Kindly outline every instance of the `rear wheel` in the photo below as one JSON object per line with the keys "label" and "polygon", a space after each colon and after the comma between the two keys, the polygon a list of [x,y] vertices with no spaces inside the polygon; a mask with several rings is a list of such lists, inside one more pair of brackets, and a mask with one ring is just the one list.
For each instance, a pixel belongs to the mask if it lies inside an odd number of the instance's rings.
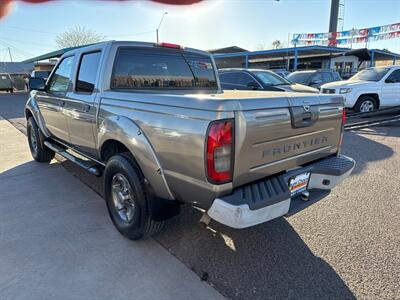
{"label": "rear wheel", "polygon": [[120,233],[129,239],[136,240],[148,237],[156,233],[162,228],[163,222],[153,220],[149,212],[148,195],[144,182],[144,177],[134,159],[130,154],[124,153],[113,156],[107,163],[104,175],[105,198],[109,214],[112,221]]}
{"label": "rear wheel", "polygon": [[354,107],[354,111],[357,112],[363,112],[361,113],[370,112],[376,110],[378,107],[376,99],[371,96],[361,96],[356,103],[356,104]]}
{"label": "rear wheel", "polygon": [[33,117],[30,117],[27,122],[27,134],[30,151],[32,156],[36,161],[41,162],[49,162],[55,157],[55,152],[47,148],[44,144],[44,140],[45,140],[44,136],[38,127]]}

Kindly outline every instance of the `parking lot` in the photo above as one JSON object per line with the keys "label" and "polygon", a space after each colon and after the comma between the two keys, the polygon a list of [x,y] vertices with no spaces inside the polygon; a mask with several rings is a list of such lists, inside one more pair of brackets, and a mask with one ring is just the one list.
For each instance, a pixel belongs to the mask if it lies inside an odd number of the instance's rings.
{"label": "parking lot", "polygon": [[[376,127],[345,133],[343,154],[353,157],[358,163],[351,177],[329,195],[326,199],[287,219],[282,218],[244,230],[234,230],[213,222],[206,229],[198,224],[200,213],[190,207],[184,207],[180,216],[168,221],[166,228],[154,238],[154,247],[162,246],[201,278],[226,297],[236,299],[355,299],[400,299],[400,234],[399,176],[400,162],[400,123],[393,123],[384,127]],[[27,94],[1,94],[0,99],[0,114],[21,132],[25,133],[25,121],[23,117],[23,108]],[[73,175],[98,194],[102,194],[101,179],[89,175],[68,162],[59,160],[56,164],[60,164]],[[135,279],[135,268],[123,269],[124,284],[129,284],[129,273]],[[81,219],[83,231],[88,221],[80,212],[75,230],[79,231]],[[0,238],[0,256],[4,256],[8,246]],[[9,207],[0,205],[0,215],[7,215]],[[72,247],[69,251],[76,251],[76,255],[83,257],[82,249]],[[137,253],[139,246],[133,242],[127,246]],[[116,237],[108,231],[104,243]],[[24,185],[22,181],[19,186],[23,195]],[[57,185],[53,178],[48,185]],[[42,166],[39,172],[45,172],[43,168],[55,168]],[[114,230],[110,221],[108,230]],[[19,209],[30,209],[21,205]],[[47,239],[54,238],[54,232]],[[120,275],[114,270],[116,278]],[[10,231],[19,229],[10,227]],[[68,189],[75,190],[74,185]],[[71,213],[66,209],[65,214]]]}

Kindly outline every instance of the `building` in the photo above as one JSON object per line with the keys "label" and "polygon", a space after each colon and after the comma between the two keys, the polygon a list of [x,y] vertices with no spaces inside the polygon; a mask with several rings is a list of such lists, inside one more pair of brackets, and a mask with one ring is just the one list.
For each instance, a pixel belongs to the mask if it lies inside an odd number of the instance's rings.
{"label": "building", "polygon": [[249,51],[230,53],[219,53],[213,54],[215,60],[218,68],[242,67],[247,68],[275,69],[300,70],[327,69],[338,71],[343,77],[347,77],[355,73],[360,69],[370,66],[395,64],[400,62],[400,54],[394,53],[389,51],[376,49],[360,49],[352,50],[348,48],[321,46],[306,46],[302,47],[296,47],[256,51]]}
{"label": "building", "polygon": [[208,50],[207,51],[213,54],[218,54],[233,53],[241,52],[245,52],[249,51],[245,49],[240,47],[234,46],[229,46],[231,47],[220,48]]}

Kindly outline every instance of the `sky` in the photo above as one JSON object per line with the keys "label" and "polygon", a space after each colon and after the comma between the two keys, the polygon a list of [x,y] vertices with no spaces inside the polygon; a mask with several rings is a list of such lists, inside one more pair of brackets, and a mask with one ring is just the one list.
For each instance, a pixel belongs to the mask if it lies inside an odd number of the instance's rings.
{"label": "sky", "polygon": [[[160,29],[160,41],[170,42],[204,50],[226,47],[235,45],[250,50],[255,50],[262,46],[268,50],[274,40],[281,40],[286,47],[289,33],[315,33],[328,31],[330,8],[330,0],[207,0],[202,3],[183,7],[155,3],[144,0],[137,0],[114,3],[106,1],[88,0],[75,1],[71,0],[58,0],[42,4],[31,4],[16,1],[8,15],[0,20],[0,61],[9,61],[9,47],[14,61],[20,61],[58,49],[55,40],[56,36],[76,26],[82,26],[106,36],[106,40],[130,40],[156,42],[156,29],[164,12],[168,12],[164,19]],[[400,0],[345,0],[344,29],[372,27],[400,22]],[[400,53],[400,38],[370,43],[371,48],[386,48],[391,51]],[[352,48],[362,48],[365,44],[354,44]]]}

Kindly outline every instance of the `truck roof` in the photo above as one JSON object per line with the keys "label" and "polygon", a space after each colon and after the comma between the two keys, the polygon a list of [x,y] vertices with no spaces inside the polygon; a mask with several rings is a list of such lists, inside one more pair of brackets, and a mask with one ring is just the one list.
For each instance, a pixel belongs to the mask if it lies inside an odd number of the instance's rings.
{"label": "truck roof", "polygon": [[[97,49],[100,47],[115,46],[113,45],[121,46],[142,47],[157,48],[155,47],[164,48],[174,48],[167,46],[175,44],[163,43],[158,43],[160,44],[148,42],[132,41],[119,41],[111,40],[107,41],[88,45],[77,48],[71,50],[66,52],[63,56],[69,55],[73,53],[76,53],[93,49]],[[181,47],[182,50],[186,52],[190,52],[198,54],[208,56],[212,56],[209,52],[179,45],[176,45]]]}

